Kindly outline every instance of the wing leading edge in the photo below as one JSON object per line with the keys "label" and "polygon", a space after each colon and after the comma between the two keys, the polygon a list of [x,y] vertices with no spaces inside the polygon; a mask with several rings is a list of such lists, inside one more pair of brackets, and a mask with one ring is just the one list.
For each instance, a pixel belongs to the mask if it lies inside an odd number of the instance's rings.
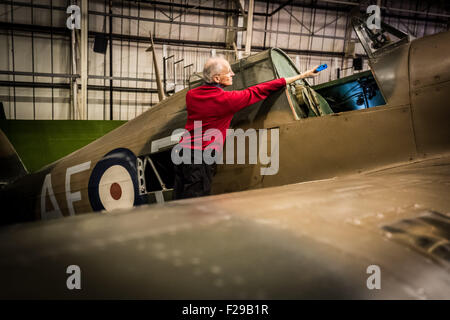
{"label": "wing leading edge", "polygon": [[[4,228],[0,235],[0,246],[3,254],[0,260],[1,280],[3,284],[2,297],[77,298],[225,299],[300,299],[305,298],[394,299],[449,299],[450,286],[448,249],[450,200],[450,156],[445,156],[360,175],[172,202],[167,204],[141,207],[128,212],[116,212],[104,215],[92,214],[53,221]],[[67,265],[79,265],[82,271],[83,290],[75,294],[65,288]],[[379,266],[381,274],[381,290],[367,288],[368,266]]]}

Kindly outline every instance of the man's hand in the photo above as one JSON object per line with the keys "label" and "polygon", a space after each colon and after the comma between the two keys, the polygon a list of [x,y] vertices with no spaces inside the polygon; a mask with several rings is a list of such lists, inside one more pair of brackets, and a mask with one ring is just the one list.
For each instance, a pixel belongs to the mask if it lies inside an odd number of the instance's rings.
{"label": "man's hand", "polygon": [[316,69],[321,65],[318,65],[313,68],[314,69],[309,70],[303,74],[308,74],[304,77],[315,77],[319,75],[319,71],[316,71]]}
{"label": "man's hand", "polygon": [[315,70],[320,66],[318,65],[312,69],[305,72],[299,75],[293,77],[285,78],[287,84],[289,84],[298,80],[310,77],[316,77],[320,73]]}

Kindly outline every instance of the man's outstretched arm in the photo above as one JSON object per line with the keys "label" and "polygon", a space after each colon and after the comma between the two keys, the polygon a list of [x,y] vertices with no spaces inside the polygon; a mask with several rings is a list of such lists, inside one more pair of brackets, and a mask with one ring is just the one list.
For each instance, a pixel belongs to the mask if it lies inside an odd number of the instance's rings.
{"label": "man's outstretched arm", "polygon": [[266,98],[273,92],[278,90],[286,86],[286,82],[284,78],[279,78],[281,79],[276,79],[266,82],[258,84],[243,90],[237,91],[233,91],[225,92],[230,111],[234,113],[245,107],[249,106]]}
{"label": "man's outstretched arm", "polygon": [[230,106],[230,110],[234,113],[247,106],[251,105],[264,99],[268,97],[272,92],[276,91],[289,84],[300,79],[317,76],[319,74],[316,71],[317,65],[316,67],[301,74],[296,76],[285,78],[277,79],[256,85],[240,91],[230,91],[226,93],[228,102]]}
{"label": "man's outstretched arm", "polygon": [[314,77],[318,75],[320,73],[315,70],[320,66],[318,66],[314,67],[314,68],[303,73],[302,74],[291,77],[285,78],[286,80],[286,84],[289,84],[298,80],[303,79],[309,77]]}

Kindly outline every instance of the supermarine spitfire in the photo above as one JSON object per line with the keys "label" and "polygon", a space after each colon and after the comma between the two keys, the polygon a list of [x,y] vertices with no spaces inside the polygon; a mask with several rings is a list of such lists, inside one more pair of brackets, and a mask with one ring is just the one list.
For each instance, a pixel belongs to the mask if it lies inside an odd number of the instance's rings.
{"label": "supermarine spitfire", "polygon": [[[0,236],[3,296],[26,297],[71,297],[72,293],[57,285],[66,274],[56,275],[64,265],[79,264],[87,276],[88,288],[78,297],[218,298],[450,298],[449,250],[450,174],[450,32],[442,33],[411,41],[407,35],[385,24],[377,34],[369,30],[361,19],[354,17],[354,28],[368,56],[371,71],[319,86],[313,91],[305,80],[274,94],[266,100],[240,111],[233,119],[231,128],[279,130],[279,172],[273,175],[261,175],[262,164],[220,165],[212,187],[215,196],[170,202],[173,177],[171,150],[177,142],[172,136],[173,131],[184,126],[186,118],[185,101],[186,89],[164,100],[150,110],[83,148],[27,176],[7,138],[2,134],[2,174],[6,184],[2,191],[2,222],[7,223],[61,217],[96,211],[113,212],[38,224],[39,228],[26,225],[4,229]],[[280,49],[270,49],[231,64],[235,75],[232,91],[279,77],[289,77],[299,73],[292,61]],[[381,266],[384,289],[372,291],[366,287],[366,268],[371,265]],[[36,275],[30,284],[16,278],[26,270],[51,277],[56,282],[49,284]],[[165,205],[144,206],[124,212],[134,206],[167,201]],[[125,263],[129,274],[119,269]],[[191,87],[201,84],[192,80]]]}

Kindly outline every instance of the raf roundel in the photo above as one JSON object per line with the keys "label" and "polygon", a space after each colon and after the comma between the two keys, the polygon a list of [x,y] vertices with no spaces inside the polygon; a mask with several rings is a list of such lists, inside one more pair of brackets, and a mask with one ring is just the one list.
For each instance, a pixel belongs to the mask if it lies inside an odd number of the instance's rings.
{"label": "raf roundel", "polygon": [[132,178],[127,170],[122,165],[113,165],[104,172],[99,182],[98,191],[100,200],[106,210],[110,211],[114,209],[124,209],[133,207],[134,203],[134,190]]}
{"label": "raf roundel", "polygon": [[146,202],[146,197],[139,194],[137,177],[138,177],[136,165],[137,157],[129,150],[124,148],[120,148],[112,151],[107,154],[97,163],[92,172],[89,182],[89,197],[91,205],[94,211],[99,211],[103,210],[110,211],[116,209],[127,209]]}

